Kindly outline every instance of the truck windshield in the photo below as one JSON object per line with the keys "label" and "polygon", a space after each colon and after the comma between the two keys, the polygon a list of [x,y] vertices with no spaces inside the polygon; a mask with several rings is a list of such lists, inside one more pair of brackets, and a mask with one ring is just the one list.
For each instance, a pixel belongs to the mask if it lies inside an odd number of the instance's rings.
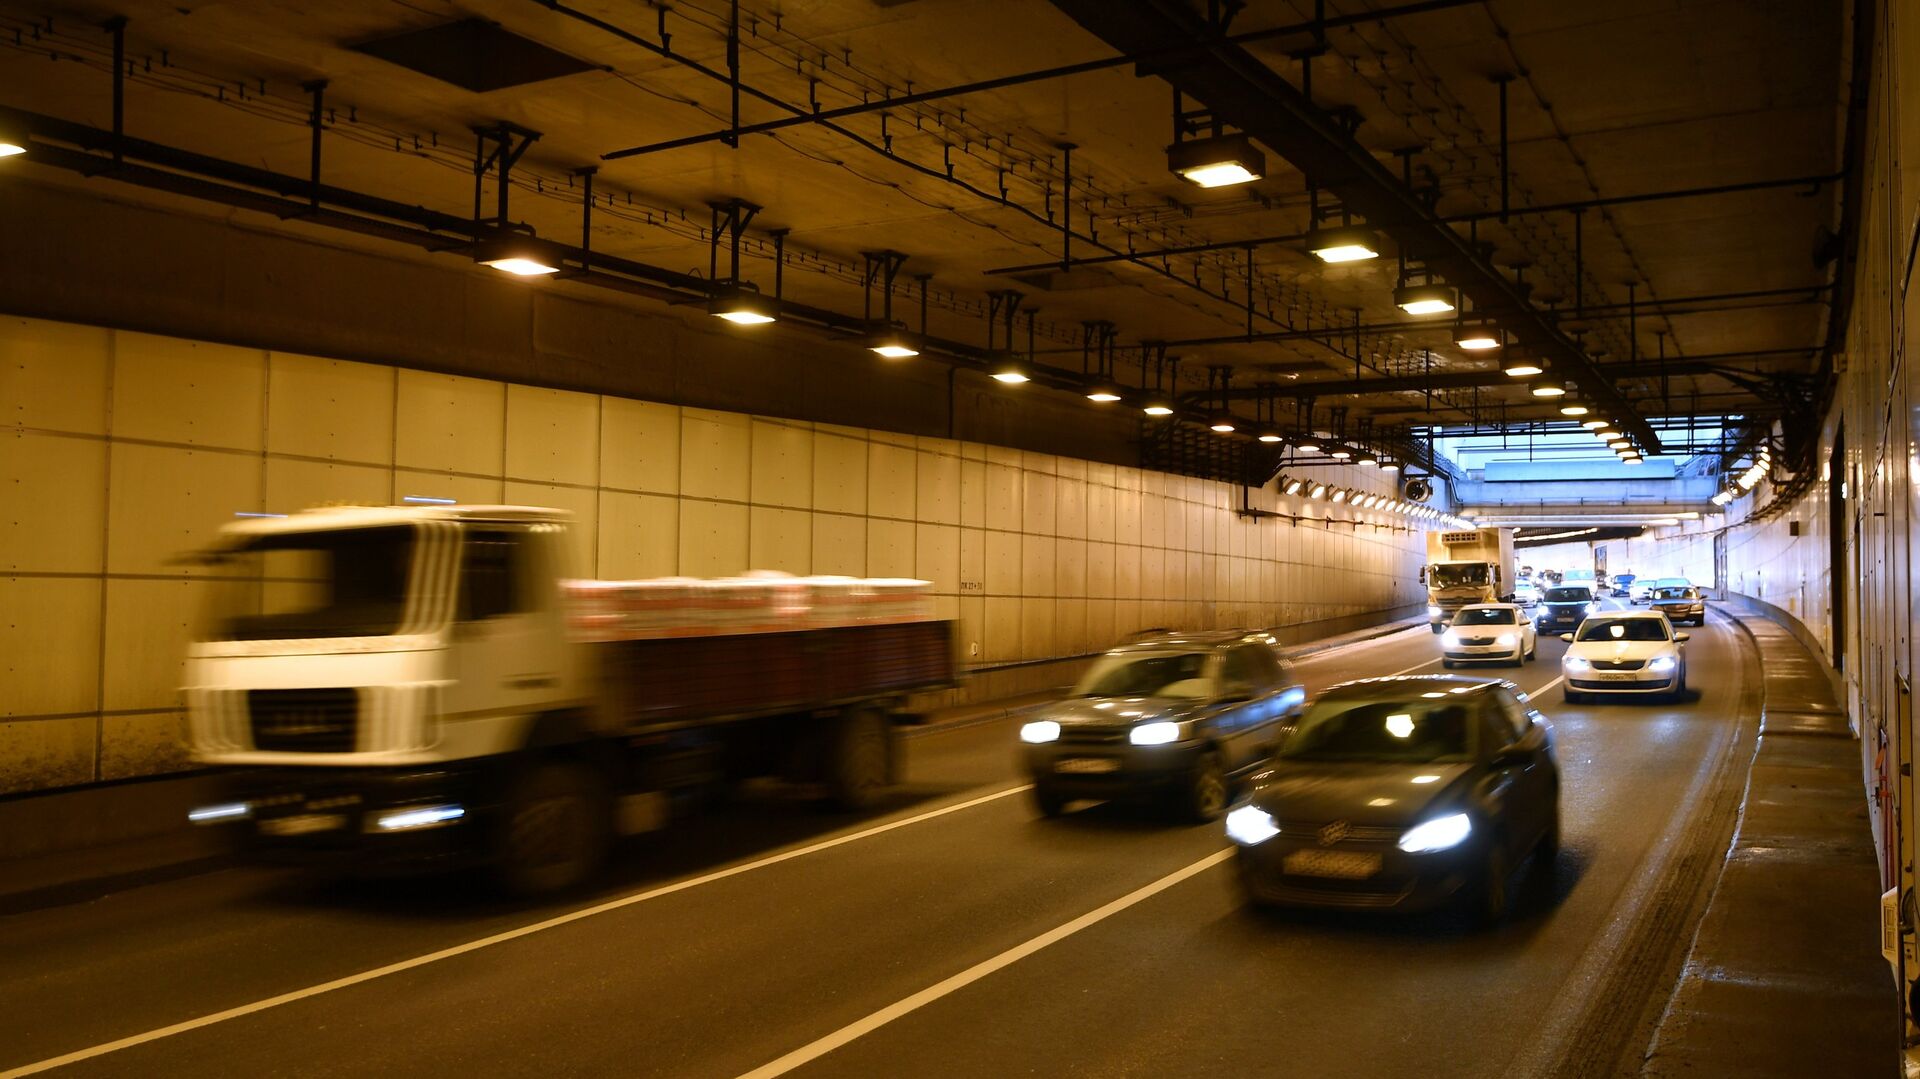
{"label": "truck windshield", "polygon": [[1484,585],[1488,583],[1488,566],[1482,562],[1472,564],[1436,564],[1430,568],[1430,581],[1434,586],[1444,588],[1451,587]]}
{"label": "truck windshield", "polygon": [[1073,694],[1080,697],[1159,697],[1203,699],[1213,696],[1213,681],[1207,675],[1208,652],[1153,653],[1120,652],[1100,656],[1076,686]]}
{"label": "truck windshield", "polygon": [[229,580],[214,629],[221,638],[236,640],[271,640],[390,635],[398,631],[405,613],[416,535],[411,526],[342,529],[260,536],[221,553],[218,572]]}

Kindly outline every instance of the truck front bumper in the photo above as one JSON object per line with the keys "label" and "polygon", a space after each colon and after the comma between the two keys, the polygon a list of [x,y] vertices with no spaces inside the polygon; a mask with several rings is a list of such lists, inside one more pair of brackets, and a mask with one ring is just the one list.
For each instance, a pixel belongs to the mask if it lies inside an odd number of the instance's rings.
{"label": "truck front bumper", "polygon": [[244,834],[242,851],[255,860],[358,872],[399,871],[456,867],[481,862],[487,849],[486,836],[496,813],[499,784],[490,782],[487,770],[480,765],[443,765],[414,769],[284,768],[236,773],[230,785],[232,802],[222,807]]}

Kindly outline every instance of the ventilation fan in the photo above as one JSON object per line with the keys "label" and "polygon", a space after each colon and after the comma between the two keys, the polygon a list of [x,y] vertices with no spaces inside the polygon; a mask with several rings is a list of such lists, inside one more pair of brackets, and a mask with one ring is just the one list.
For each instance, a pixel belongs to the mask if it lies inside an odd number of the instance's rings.
{"label": "ventilation fan", "polygon": [[1433,491],[1430,480],[1425,476],[1408,478],[1403,485],[1403,494],[1408,501],[1416,503],[1425,503],[1432,497]]}

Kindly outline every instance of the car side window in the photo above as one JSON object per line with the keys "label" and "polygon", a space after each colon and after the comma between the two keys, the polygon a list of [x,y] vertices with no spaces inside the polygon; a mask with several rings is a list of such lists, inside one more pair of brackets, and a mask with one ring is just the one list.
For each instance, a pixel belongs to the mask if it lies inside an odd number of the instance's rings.
{"label": "car side window", "polygon": [[1271,690],[1272,682],[1270,672],[1261,665],[1259,656],[1254,646],[1239,646],[1229,650],[1225,656],[1222,673],[1223,684],[1235,690],[1243,688],[1252,696],[1258,696]]}
{"label": "car side window", "polygon": [[1526,707],[1509,693],[1503,690],[1496,690],[1492,695],[1497,705],[1493,711],[1498,714],[1501,726],[1505,727],[1505,736],[1500,744],[1505,745],[1525,736],[1531,726],[1532,721],[1528,715]]}

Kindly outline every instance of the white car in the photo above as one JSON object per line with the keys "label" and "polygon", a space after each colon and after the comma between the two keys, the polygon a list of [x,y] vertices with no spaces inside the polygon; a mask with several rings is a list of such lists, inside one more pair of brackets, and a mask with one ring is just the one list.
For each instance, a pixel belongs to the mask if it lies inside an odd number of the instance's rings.
{"label": "white car", "polygon": [[1469,604],[1456,611],[1449,629],[1442,635],[1443,665],[1451,669],[1461,663],[1482,662],[1502,662],[1518,666],[1534,658],[1537,647],[1536,628],[1516,603]]}
{"label": "white car", "polygon": [[1540,590],[1530,582],[1522,582],[1516,586],[1514,599],[1516,603],[1523,607],[1529,608],[1536,607],[1541,599]]}
{"label": "white car", "polygon": [[1570,644],[1562,660],[1565,683],[1564,694],[1566,702],[1581,702],[1593,695],[1664,695],[1677,700],[1686,690],[1686,662],[1682,646],[1690,635],[1675,632],[1667,617],[1659,612],[1635,612],[1602,613],[1585,619],[1575,632],[1561,635]]}

